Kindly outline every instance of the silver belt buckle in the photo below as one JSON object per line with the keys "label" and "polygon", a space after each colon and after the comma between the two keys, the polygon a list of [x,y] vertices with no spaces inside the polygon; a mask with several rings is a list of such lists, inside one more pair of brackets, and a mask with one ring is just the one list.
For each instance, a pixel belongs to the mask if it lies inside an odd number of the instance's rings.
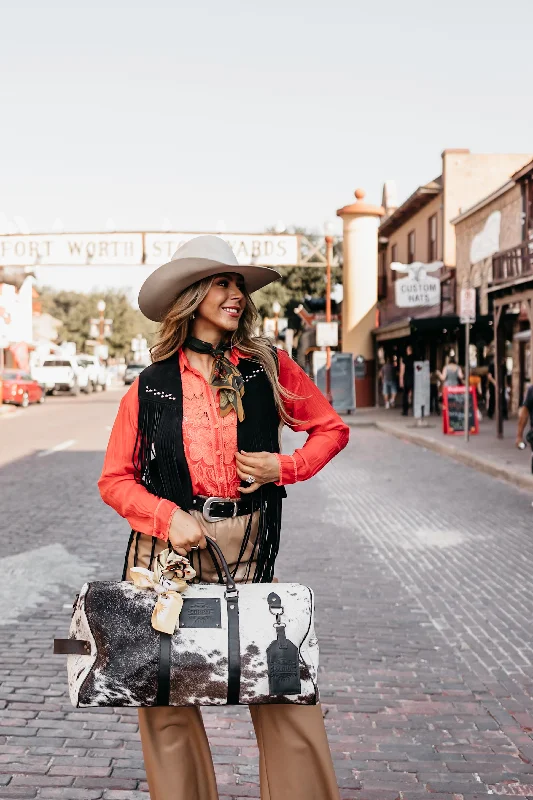
{"label": "silver belt buckle", "polygon": [[205,520],[209,522],[213,522],[222,521],[231,517],[210,516],[210,511],[212,504],[216,502],[233,503],[233,513],[231,519],[237,516],[237,501],[228,498],[216,497],[208,497],[205,501],[202,510],[202,515]]}

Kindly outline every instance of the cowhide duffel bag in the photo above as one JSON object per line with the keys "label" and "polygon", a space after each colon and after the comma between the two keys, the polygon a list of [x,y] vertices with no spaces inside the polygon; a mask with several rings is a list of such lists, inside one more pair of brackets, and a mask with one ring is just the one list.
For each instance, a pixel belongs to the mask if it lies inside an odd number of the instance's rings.
{"label": "cowhide duffel bag", "polygon": [[75,707],[106,706],[177,706],[280,703],[317,704],[318,643],[314,631],[314,597],[311,588],[295,583],[235,584],[218,545],[211,539],[209,545],[217,554],[226,576],[226,584],[190,584],[182,591],[183,605],[179,614],[179,626],[171,633],[160,632],[151,625],[154,608],[164,589],[139,588],[129,581],[96,581],[84,585],[75,603],[68,639],[55,639],[54,653],[66,654],[70,699]]}

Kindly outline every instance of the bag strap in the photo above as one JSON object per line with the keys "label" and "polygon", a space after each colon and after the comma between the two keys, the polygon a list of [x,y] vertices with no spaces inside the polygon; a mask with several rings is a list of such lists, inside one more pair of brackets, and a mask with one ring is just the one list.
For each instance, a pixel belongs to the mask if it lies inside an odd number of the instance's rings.
{"label": "bag strap", "polygon": [[218,544],[210,537],[206,536],[207,545],[217,556],[226,576],[226,586],[225,595],[227,603],[228,633],[228,682],[227,705],[239,705],[241,678],[241,664],[240,645],[238,589],[232,576],[225,558]]}
{"label": "bag strap", "polygon": [[54,654],[67,655],[91,655],[91,646],[89,641],[73,639],[54,639]]}
{"label": "bag strap", "polygon": [[214,551],[225,574],[226,578],[226,594],[231,593],[238,596],[238,591],[226,560],[218,544],[210,536],[205,536],[209,551]]}

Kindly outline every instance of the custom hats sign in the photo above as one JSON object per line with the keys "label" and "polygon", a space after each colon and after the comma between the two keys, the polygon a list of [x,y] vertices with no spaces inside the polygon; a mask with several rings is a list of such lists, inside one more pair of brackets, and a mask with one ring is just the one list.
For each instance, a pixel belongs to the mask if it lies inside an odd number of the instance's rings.
{"label": "custom hats sign", "polygon": [[391,264],[391,270],[407,273],[405,277],[397,279],[395,283],[395,301],[397,306],[401,308],[425,306],[433,306],[440,303],[441,293],[440,278],[427,274],[443,266],[443,262],[437,261],[431,263],[415,262],[406,265],[396,261]]}

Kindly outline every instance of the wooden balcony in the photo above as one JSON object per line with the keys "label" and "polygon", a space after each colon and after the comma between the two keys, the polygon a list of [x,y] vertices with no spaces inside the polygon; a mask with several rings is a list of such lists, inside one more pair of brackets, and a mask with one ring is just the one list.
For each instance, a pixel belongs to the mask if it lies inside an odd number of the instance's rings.
{"label": "wooden balcony", "polygon": [[492,280],[492,284],[511,283],[515,281],[521,281],[528,278],[533,278],[533,242],[525,242],[520,245],[497,253],[492,258],[493,273]]}

